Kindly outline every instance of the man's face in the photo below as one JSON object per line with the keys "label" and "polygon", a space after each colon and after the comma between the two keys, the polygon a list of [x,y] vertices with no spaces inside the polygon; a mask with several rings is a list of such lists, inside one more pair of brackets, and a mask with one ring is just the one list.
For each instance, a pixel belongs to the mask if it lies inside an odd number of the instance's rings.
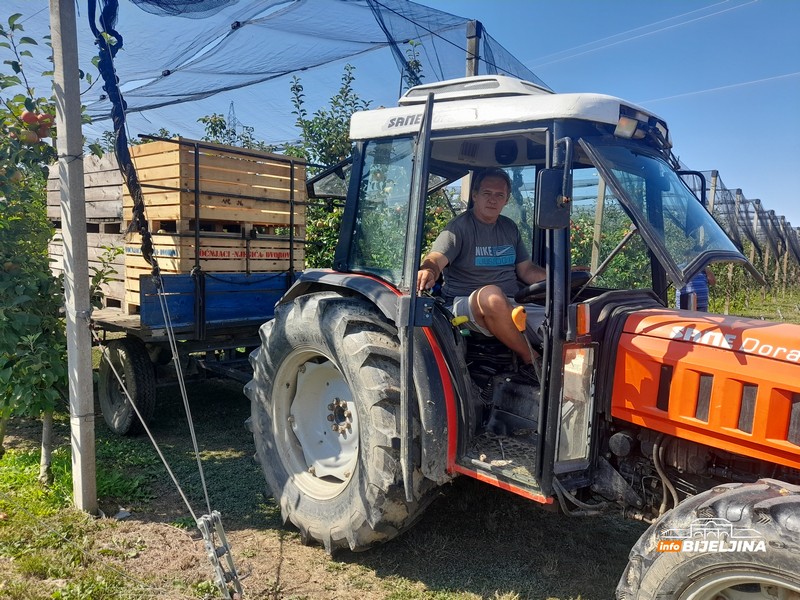
{"label": "man's face", "polygon": [[473,192],[472,197],[474,205],[473,211],[476,218],[485,223],[490,224],[496,222],[502,210],[508,201],[509,191],[505,180],[501,177],[491,176],[487,176],[481,183],[479,188]]}

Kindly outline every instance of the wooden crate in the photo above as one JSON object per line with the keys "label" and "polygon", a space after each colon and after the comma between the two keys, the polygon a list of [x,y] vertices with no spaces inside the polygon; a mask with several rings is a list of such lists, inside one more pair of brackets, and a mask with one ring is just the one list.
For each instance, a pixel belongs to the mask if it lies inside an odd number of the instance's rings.
{"label": "wooden crate", "polygon": [[[101,257],[106,251],[104,247],[114,246],[122,248],[123,244],[123,236],[119,231],[119,223],[87,223],[87,248],[89,263],[89,277],[93,275],[93,268],[101,269],[102,265]],[[110,281],[101,285],[101,289],[104,295],[103,302],[103,307],[124,309],[126,305],[125,298],[125,264],[123,255],[117,255],[109,266],[117,272],[110,275]],[[57,228],[54,236],[48,245],[50,260],[51,271],[56,275],[63,273],[63,238],[61,230]]]}
{"label": "wooden crate", "polygon": [[[84,167],[85,205],[87,222],[109,221],[122,222],[122,188],[123,182],[122,175],[119,169],[115,154],[109,153],[100,158],[93,156],[88,156],[83,159]],[[59,172],[57,165],[50,168],[47,184],[47,214],[49,219],[54,222],[62,221],[60,202]]]}
{"label": "wooden crate", "polygon": [[[298,161],[292,166],[285,157],[270,153],[236,149],[226,146],[202,142],[202,146],[197,153],[190,140],[179,140],[185,143],[155,142],[133,147],[130,152],[142,186],[147,218],[153,220],[172,220],[177,221],[195,219],[195,196],[199,194],[201,220],[217,222],[227,221],[273,225],[305,225],[306,212],[305,163]],[[123,215],[126,222],[132,218],[133,201],[125,189],[123,200]],[[199,178],[196,185],[195,156],[199,160]],[[292,212],[291,199],[296,203]]]}

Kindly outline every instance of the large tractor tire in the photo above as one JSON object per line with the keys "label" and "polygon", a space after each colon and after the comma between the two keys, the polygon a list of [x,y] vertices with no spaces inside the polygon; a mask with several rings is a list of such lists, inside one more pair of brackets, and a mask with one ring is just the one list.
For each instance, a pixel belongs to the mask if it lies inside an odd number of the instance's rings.
{"label": "large tractor tire", "polygon": [[[631,552],[629,563],[617,587],[617,600],[800,600],[800,487],[769,479],[763,479],[751,484],[725,484],[686,500],[667,513],[645,532]],[[663,544],[670,539],[682,540],[684,549],[678,551]],[[686,551],[686,539],[694,542],[693,551]]]}
{"label": "large tractor tire", "polygon": [[[324,291],[300,297],[277,307],[274,319],[261,327],[262,346],[250,355],[255,374],[244,390],[252,402],[252,425],[258,457],[274,498],[280,505],[284,522],[290,522],[300,530],[304,543],[320,542],[329,553],[343,547],[357,552],[393,538],[412,525],[433,497],[434,483],[422,476],[418,465],[413,472],[414,500],[406,501],[399,459],[400,447],[399,383],[400,355],[396,329],[369,302]],[[413,427],[417,458],[420,427],[416,418]]]}
{"label": "large tractor tire", "polygon": [[[133,435],[142,432],[144,428],[115,374],[114,369],[119,374],[122,380],[145,423],[149,423],[154,414],[156,402],[155,370],[144,343],[137,338],[127,337],[110,341],[107,346],[106,356],[101,362],[99,368],[98,394],[100,405],[105,422],[112,431],[119,435]],[[114,370],[109,366],[109,361],[113,364]]]}

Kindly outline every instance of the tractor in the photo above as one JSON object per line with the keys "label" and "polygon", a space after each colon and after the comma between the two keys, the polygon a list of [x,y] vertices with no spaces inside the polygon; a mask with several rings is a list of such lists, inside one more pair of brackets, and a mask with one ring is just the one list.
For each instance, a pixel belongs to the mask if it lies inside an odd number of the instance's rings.
{"label": "tractor", "polygon": [[[340,197],[345,205],[333,268],[305,270],[276,305],[274,317],[260,328],[261,346],[250,355],[254,378],[244,388],[252,403],[252,427],[259,461],[284,520],[298,528],[304,541],[321,543],[329,553],[343,547],[358,552],[394,538],[416,522],[441,485],[463,475],[577,516],[615,513],[651,524],[633,549],[617,589],[618,599],[800,599],[800,326],[698,312],[690,301],[675,309],[675,292],[713,262],[737,263],[758,281],[764,280],[707,210],[703,174],[684,170],[674,155],[667,122],[639,106],[603,94],[555,94],[532,83],[500,76],[477,76],[416,86],[407,91],[396,106],[354,113],[349,131],[355,148],[351,159],[308,182],[311,197]],[[532,260],[546,269],[544,281],[520,287],[514,301],[542,313],[541,338],[531,348],[542,361],[534,373],[496,339],[463,330],[436,292],[419,294],[415,288],[433,198],[467,189],[475,171],[501,167],[512,177],[511,199],[505,209],[530,245]]]}

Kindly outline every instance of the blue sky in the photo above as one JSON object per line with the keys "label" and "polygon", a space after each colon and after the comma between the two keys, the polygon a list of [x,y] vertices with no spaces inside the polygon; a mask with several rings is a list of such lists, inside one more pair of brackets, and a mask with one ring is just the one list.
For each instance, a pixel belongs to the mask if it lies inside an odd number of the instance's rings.
{"label": "blue sky", "polygon": [[[766,207],[786,216],[795,226],[800,226],[800,198],[793,177],[800,154],[800,0],[645,1],[637,0],[417,0],[421,3],[462,17],[479,19],[489,33],[557,92],[595,92],[615,95],[655,111],[669,123],[677,156],[693,170],[718,170],[725,187],[742,189],[746,199],[760,198]],[[279,125],[268,125],[270,114],[289,113],[288,82],[285,92],[253,102],[236,99],[237,116],[266,140],[285,139],[292,116]],[[183,119],[132,120],[132,134],[155,131],[162,126],[185,135],[198,135],[196,117],[214,112],[227,114],[231,98],[221,94],[193,107],[184,104]],[[373,105],[392,104],[396,95],[396,73],[393,63],[357,71],[356,88],[362,97],[376,100]],[[23,12],[26,31],[35,34],[48,26],[47,0],[3,0],[4,13]],[[302,75],[309,98],[308,107],[313,111],[316,96],[321,102],[338,87],[341,66],[323,71],[308,71]],[[142,38],[142,29],[154,18],[122,0],[120,26],[128,45]],[[80,0],[79,35],[85,32],[85,1]],[[391,85],[386,85],[386,70],[394,72]],[[86,132],[89,137],[108,127],[102,126]]]}
{"label": "blue sky", "polygon": [[800,0],[665,1],[589,0],[554,1],[538,0],[429,0],[421,3],[481,21],[489,33],[557,92],[599,92],[621,97],[659,113],[670,126],[676,155],[693,170],[717,169],[726,188],[741,188],[747,199],[761,199],[766,207],[786,216],[795,227],[800,227],[800,194],[794,178],[800,164]]}

